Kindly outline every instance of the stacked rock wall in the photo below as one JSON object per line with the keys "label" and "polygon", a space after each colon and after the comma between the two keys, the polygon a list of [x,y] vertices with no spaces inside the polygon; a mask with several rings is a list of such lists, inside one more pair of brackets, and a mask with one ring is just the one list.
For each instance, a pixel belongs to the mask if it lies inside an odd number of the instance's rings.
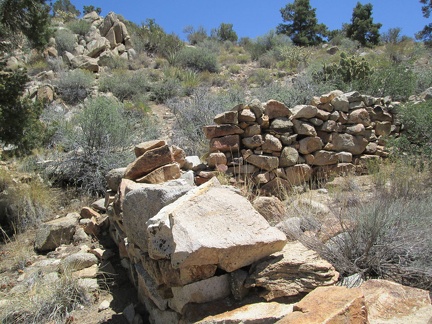
{"label": "stacked rock wall", "polygon": [[361,94],[355,91],[346,93],[337,90],[313,99],[310,105],[300,105],[290,108],[279,102],[272,99],[265,103],[254,100],[249,105],[238,105],[230,111],[217,115],[214,120],[216,125],[205,126],[203,130],[205,135],[210,141],[210,150],[207,161],[209,166],[236,175],[248,175],[264,190],[271,192],[277,187],[283,186],[287,188],[308,182],[311,178],[320,179],[328,177],[332,173],[360,173],[365,172],[366,161],[389,156],[384,146],[386,136],[400,132],[400,128],[392,112],[397,103],[385,98],[376,98]]}
{"label": "stacked rock wall", "polygon": [[[140,301],[146,306],[152,323],[162,323],[195,322],[202,304],[211,304],[226,298],[241,300],[246,297],[251,290],[258,289],[267,302],[280,297],[291,296],[311,291],[315,287],[332,285],[338,280],[338,274],[331,264],[322,260],[314,253],[310,253],[300,243],[287,245],[286,235],[275,227],[271,227],[264,217],[255,210],[250,202],[232,187],[222,186],[215,177],[200,186],[194,184],[193,172],[189,170],[193,164],[180,148],[167,145],[166,141],[151,141],[135,146],[136,159],[125,168],[112,170],[107,177],[109,188],[105,203],[110,222],[110,234],[118,246],[123,266],[128,269],[131,279],[137,288]],[[300,284],[297,277],[278,278],[278,272],[298,273],[304,280]],[[281,305],[280,316],[290,310],[290,305]],[[306,265],[307,271],[301,270],[299,264]]]}

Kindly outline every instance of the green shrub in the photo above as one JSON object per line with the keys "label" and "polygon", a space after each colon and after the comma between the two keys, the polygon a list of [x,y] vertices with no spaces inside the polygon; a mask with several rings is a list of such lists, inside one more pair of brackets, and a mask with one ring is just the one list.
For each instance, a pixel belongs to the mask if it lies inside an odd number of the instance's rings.
{"label": "green shrub", "polygon": [[22,97],[28,77],[25,70],[20,70],[13,72],[0,71],[0,140],[5,144],[11,144],[16,146],[16,154],[29,153],[32,149],[41,145],[44,138],[44,125],[40,122],[39,117],[43,109],[43,105],[37,102],[32,102],[29,98]]}
{"label": "green shrub", "polygon": [[157,24],[154,19],[147,19],[145,23],[140,26],[133,25],[131,29],[131,36],[134,41],[134,47],[138,52],[146,51],[154,53],[166,58],[173,54],[177,52],[184,47],[184,43],[180,40],[178,36],[174,34],[166,34],[162,27]]}
{"label": "green shrub", "polygon": [[141,71],[128,71],[118,70],[110,74],[103,74],[100,79],[100,90],[104,92],[111,92],[121,101],[133,98],[135,96],[147,92],[149,88],[149,86],[146,75]]}
{"label": "green shrub", "polygon": [[191,69],[198,72],[202,71],[217,72],[219,69],[216,55],[202,48],[194,48],[186,47],[179,51],[177,57],[177,64],[182,67]]}
{"label": "green shrub", "polygon": [[76,36],[68,29],[60,29],[55,32],[56,45],[57,49],[60,56],[65,52],[73,52],[74,49],[76,45]]}
{"label": "green shrub", "polygon": [[95,79],[91,72],[79,69],[66,72],[60,74],[58,79],[54,83],[57,88],[59,94],[64,101],[70,104],[75,104],[82,101],[86,98],[89,93]]}
{"label": "green shrub", "polygon": [[176,117],[176,122],[174,126],[173,141],[177,145],[185,149],[188,154],[196,155],[200,156],[208,152],[208,140],[203,136],[202,127],[208,125],[213,124],[213,119],[216,114],[230,109],[239,104],[244,102],[244,96],[243,91],[239,88],[234,87],[227,91],[219,93],[214,93],[208,88],[197,88],[189,98],[175,98],[168,100],[166,104],[173,112]]}
{"label": "green shrub", "polygon": [[187,38],[189,42],[191,45],[195,45],[202,42],[206,39],[208,38],[207,32],[203,26],[199,26],[197,30],[195,30],[193,26],[186,26],[183,30],[183,32],[187,34]]}
{"label": "green shrub", "polygon": [[270,84],[254,89],[253,94],[263,102],[272,99],[283,102],[286,106],[291,107],[301,104],[308,104],[314,96],[319,96],[324,93],[326,93],[335,89],[331,83],[321,82],[315,77],[313,73],[303,73],[294,78],[291,85],[281,82],[271,82]]}
{"label": "green shrub", "polygon": [[128,61],[125,59],[119,56],[105,56],[101,58],[100,58],[98,62],[99,65],[108,67],[111,69],[116,70],[127,69],[128,67]]}
{"label": "green shrub", "polygon": [[60,157],[54,173],[50,175],[54,180],[74,185],[82,192],[93,194],[101,194],[105,189],[105,175],[110,169],[126,165],[130,154],[128,149],[133,133],[131,120],[127,118],[122,104],[114,98],[102,97],[87,100],[83,109],[76,114],[72,120],[65,123],[59,130],[60,145],[69,153]]}
{"label": "green shrub", "polygon": [[251,59],[250,55],[246,54],[241,54],[236,57],[236,60],[239,65],[240,64],[247,64]]}
{"label": "green shrub", "polygon": [[410,66],[405,64],[396,64],[389,62],[387,62],[375,68],[373,72],[358,88],[368,94],[380,97],[387,96],[391,96],[393,100],[407,100],[411,95],[415,94],[417,78]]}
{"label": "green shrub", "polygon": [[180,83],[177,79],[167,78],[163,80],[152,84],[151,87],[151,91],[150,98],[157,103],[162,103],[166,101],[168,99],[174,97],[180,93],[180,87],[181,89]]}
{"label": "green shrub", "polygon": [[233,65],[229,67],[229,69],[230,73],[235,74],[239,74],[241,71],[241,67],[238,65]]}
{"label": "green shrub", "polygon": [[432,101],[427,101],[419,104],[409,103],[398,109],[398,117],[404,126],[404,130],[402,134],[399,138],[394,139],[391,143],[393,145],[394,153],[399,156],[402,156],[407,153],[412,156],[424,156],[428,158],[432,157]]}
{"label": "green shrub", "polygon": [[256,61],[262,55],[268,51],[278,46],[285,45],[289,45],[293,43],[288,36],[280,34],[276,34],[275,30],[271,30],[270,32],[251,41],[246,41],[244,45],[247,51],[250,53],[252,60]]}
{"label": "green shrub", "polygon": [[256,69],[252,70],[249,74],[248,80],[248,84],[254,84],[260,86],[264,86],[268,85],[273,82],[273,77],[271,73],[268,69],[264,69],[260,68],[262,69]]}
{"label": "green shrub", "polygon": [[85,36],[90,30],[91,24],[88,22],[82,19],[77,19],[79,20],[73,20],[69,22],[66,24],[67,28],[71,30],[74,34],[77,34],[81,36]]}

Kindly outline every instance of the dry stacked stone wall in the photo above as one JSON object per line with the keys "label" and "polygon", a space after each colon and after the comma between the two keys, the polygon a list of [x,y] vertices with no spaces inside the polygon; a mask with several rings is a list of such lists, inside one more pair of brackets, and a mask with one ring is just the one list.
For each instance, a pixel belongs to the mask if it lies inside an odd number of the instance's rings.
{"label": "dry stacked stone wall", "polygon": [[290,108],[274,99],[262,104],[259,100],[253,100],[249,105],[238,105],[231,110],[218,115],[214,119],[216,125],[205,126],[203,130],[205,135],[210,141],[210,150],[207,160],[209,167],[239,176],[248,176],[265,191],[272,193],[281,186],[290,187],[303,184],[312,179],[323,179],[332,174],[361,173],[366,172],[367,161],[389,156],[385,146],[387,135],[397,134],[401,127],[397,120],[394,109],[399,103],[393,102],[388,98],[377,98],[361,94],[356,91],[346,93],[336,90],[319,97],[314,97],[310,105],[300,105]]}

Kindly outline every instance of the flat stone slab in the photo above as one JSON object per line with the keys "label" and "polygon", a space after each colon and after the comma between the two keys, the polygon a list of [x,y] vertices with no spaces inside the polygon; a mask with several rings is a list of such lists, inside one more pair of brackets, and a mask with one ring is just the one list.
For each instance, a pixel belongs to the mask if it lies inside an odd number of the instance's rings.
{"label": "flat stone slab", "polygon": [[263,216],[256,211],[248,200],[231,189],[220,185],[215,177],[203,185],[190,191],[172,204],[165,207],[154,217],[147,222],[148,250],[150,257],[154,259],[170,259],[174,268],[215,264],[220,268],[226,271],[231,272],[282,249],[286,242],[286,236],[280,231],[270,226]]}

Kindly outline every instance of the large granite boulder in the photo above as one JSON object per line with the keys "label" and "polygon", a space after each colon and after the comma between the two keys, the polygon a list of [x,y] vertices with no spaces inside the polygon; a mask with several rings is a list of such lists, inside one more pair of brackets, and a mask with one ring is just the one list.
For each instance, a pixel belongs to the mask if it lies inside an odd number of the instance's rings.
{"label": "large granite boulder", "polygon": [[216,265],[223,270],[231,272],[282,249],[286,242],[286,238],[284,234],[275,228],[270,227],[268,223],[253,207],[247,199],[231,189],[220,185],[215,177],[203,185],[190,191],[173,203],[165,207],[154,217],[147,222],[148,251],[151,258],[156,259],[170,259],[174,268],[209,265]]}

